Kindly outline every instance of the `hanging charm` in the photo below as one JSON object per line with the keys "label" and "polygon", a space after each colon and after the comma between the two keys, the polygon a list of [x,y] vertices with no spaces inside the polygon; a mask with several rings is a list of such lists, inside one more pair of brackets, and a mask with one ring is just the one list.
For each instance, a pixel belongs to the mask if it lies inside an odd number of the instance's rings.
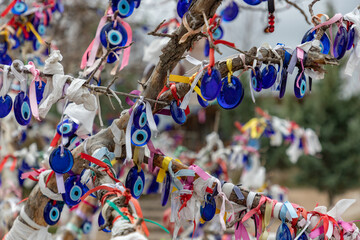
{"label": "hanging charm", "polygon": [[145,182],[145,178],[143,170],[140,167],[136,166],[135,166],[130,169],[126,178],[125,185],[126,188],[130,189],[131,195],[136,199],[138,199],[141,195],[144,189]]}
{"label": "hanging charm", "polygon": [[275,21],[275,15],[274,17],[275,5],[274,0],[268,0],[268,14],[269,12],[268,19],[268,25],[264,30],[265,33],[270,33],[274,32],[275,26],[274,27]]}
{"label": "hanging charm", "polygon": [[32,112],[31,114],[30,102],[28,97],[23,90],[15,97],[14,104],[14,112],[15,118],[20,125],[27,125],[30,123]]}
{"label": "hanging charm", "polygon": [[44,213],[43,214],[45,221],[48,225],[54,225],[59,221],[64,204],[64,202],[52,200],[50,200],[47,204],[44,209]]}

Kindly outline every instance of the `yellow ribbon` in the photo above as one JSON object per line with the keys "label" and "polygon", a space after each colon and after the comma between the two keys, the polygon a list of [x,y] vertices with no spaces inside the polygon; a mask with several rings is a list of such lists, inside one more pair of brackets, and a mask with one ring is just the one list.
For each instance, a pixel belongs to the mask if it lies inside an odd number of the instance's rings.
{"label": "yellow ribbon", "polygon": [[27,22],[26,25],[26,27],[27,31],[31,31],[35,36],[40,43],[43,44],[44,44],[44,41],[43,40],[34,27],[31,22]]}
{"label": "yellow ribbon", "polygon": [[266,121],[262,118],[254,118],[250,120],[243,126],[243,128],[246,132],[249,128],[250,130],[250,134],[251,138],[252,138],[256,139],[260,137],[264,131],[266,127]]}
{"label": "yellow ribbon", "polygon": [[168,170],[168,166],[170,162],[173,159],[169,157],[164,157],[163,161],[162,162],[162,169],[161,167],[158,173],[156,181],[161,183],[163,182],[166,175],[166,171]]}
{"label": "yellow ribbon", "polygon": [[[169,77],[169,81],[174,82],[185,83],[191,85],[191,84],[194,80],[196,75],[195,73],[194,75],[190,77],[175,75],[170,75]],[[204,101],[208,101],[207,100],[203,98],[200,88],[197,86],[195,86],[194,90]],[[200,84],[200,81],[199,82]]]}
{"label": "yellow ribbon", "polygon": [[272,208],[272,203],[270,201],[266,201],[266,204],[264,218],[262,222],[262,231],[263,231],[259,239],[262,240],[267,240],[269,234],[267,230],[268,225],[269,226],[271,218]]}
{"label": "yellow ribbon", "polygon": [[232,59],[227,59],[226,63],[228,70],[228,83],[231,83],[231,76],[233,75],[232,66]]}
{"label": "yellow ribbon", "polygon": [[133,159],[134,164],[138,167],[138,172],[142,171],[141,170],[141,165],[140,167],[138,163],[139,151],[139,147],[136,146],[134,150],[134,154]]}

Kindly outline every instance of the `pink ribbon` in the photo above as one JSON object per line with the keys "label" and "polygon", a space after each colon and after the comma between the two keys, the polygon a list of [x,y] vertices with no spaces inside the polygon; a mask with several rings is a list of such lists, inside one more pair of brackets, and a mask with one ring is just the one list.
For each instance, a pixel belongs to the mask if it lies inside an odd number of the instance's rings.
{"label": "pink ribbon", "polygon": [[[131,97],[126,97],[125,99],[126,103],[130,106],[132,106],[136,103],[129,98]],[[140,96],[141,92],[142,91],[136,90],[131,91],[129,94],[131,94],[135,95]]]}
{"label": "pink ribbon", "polygon": [[88,47],[82,57],[82,59],[80,67],[82,69],[84,69],[86,66],[90,51],[92,50],[95,40],[94,38],[93,40]]}
{"label": "pink ribbon", "polygon": [[296,85],[299,89],[300,87],[299,82],[301,78],[304,71],[303,58],[304,60],[304,50],[300,48],[295,49],[297,50],[297,58],[300,59],[301,64],[302,68],[301,73],[298,78],[296,82]]}
{"label": "pink ribbon", "polygon": [[[196,165],[193,165],[189,166],[189,169],[193,170],[197,175],[205,181],[209,179],[210,178],[209,174],[206,173],[203,169]],[[191,178],[190,176],[189,178]]]}
{"label": "pink ribbon", "polygon": [[39,77],[40,73],[41,72],[37,69],[36,69],[34,64],[31,60],[29,63],[29,65],[33,66],[30,69],[31,74],[33,75],[33,79],[31,82],[29,90],[29,97],[32,114],[38,121],[42,121],[41,120],[39,117],[39,113],[36,94],[36,89],[35,82],[38,81],[40,87],[42,86],[42,82]]}
{"label": "pink ribbon", "polygon": [[235,230],[235,240],[242,240],[240,239],[246,240],[250,240],[247,230],[243,224],[239,221],[238,223],[237,221],[237,228]]}
{"label": "pink ribbon", "polygon": [[[337,22],[338,21],[342,19],[342,14],[340,13],[338,13],[333,16],[333,17],[326,21],[316,26],[312,29],[311,28],[311,32],[320,28],[320,27],[330,25]],[[332,33],[332,29],[330,26],[329,30],[330,34],[330,40],[331,48],[330,46],[331,55],[334,56],[333,53],[333,48]]]}
{"label": "pink ribbon", "polygon": [[28,172],[22,173],[20,178],[22,179],[26,179],[30,177],[31,175],[34,178],[40,175],[40,173],[46,170],[45,168],[40,168],[40,169]]}
{"label": "pink ribbon", "polygon": [[56,180],[58,191],[58,193],[62,193],[61,194],[66,192],[65,189],[64,183],[63,174],[61,174],[55,173]]}
{"label": "pink ribbon", "polygon": [[[132,30],[129,24],[124,21],[122,21],[120,17],[117,17],[117,21],[121,22],[121,23],[124,27],[126,31],[128,36],[127,40],[126,45],[129,45],[132,41]],[[119,70],[121,71],[124,67],[128,65],[130,55],[131,47],[127,47],[127,48],[123,50],[123,56],[121,65]]]}
{"label": "pink ribbon", "polygon": [[155,148],[151,140],[149,140],[147,144],[148,147],[150,151],[150,157],[148,159],[148,169],[151,173],[155,173],[153,172],[156,171],[158,167],[153,168],[153,159],[155,154],[159,154],[164,155],[160,149],[155,149]]}
{"label": "pink ribbon", "polygon": [[[107,20],[107,16],[106,15],[102,17],[99,23],[97,28],[96,35],[92,43],[92,47],[91,48],[90,54],[87,62],[87,66],[90,66],[94,64],[96,56],[100,43],[100,35],[101,31]],[[84,55],[86,55],[86,51],[85,53]],[[91,44],[90,44],[89,49],[91,45]],[[84,60],[84,56],[83,57]]]}

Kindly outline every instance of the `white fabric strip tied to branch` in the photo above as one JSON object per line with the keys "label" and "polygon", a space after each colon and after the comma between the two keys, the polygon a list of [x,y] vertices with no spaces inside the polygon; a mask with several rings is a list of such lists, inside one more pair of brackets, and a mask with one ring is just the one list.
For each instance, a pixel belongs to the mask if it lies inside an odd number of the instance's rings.
{"label": "white fabric strip tied to branch", "polygon": [[121,157],[122,151],[122,145],[126,144],[125,143],[125,135],[124,130],[118,128],[115,121],[113,121],[110,127],[110,129],[113,135],[113,140],[115,144],[115,146],[114,153],[116,158],[117,158]]}
{"label": "white fabric strip tied to branch", "polygon": [[8,74],[10,67],[11,66],[5,65],[4,64],[3,75],[3,83],[2,87],[0,91],[0,97],[3,97],[8,93],[11,86],[11,82],[13,81],[9,80],[8,79]]}
{"label": "white fabric strip tied to branch", "polygon": [[46,187],[45,178],[53,171],[51,170],[47,170],[43,172],[39,175],[39,180],[38,185],[39,183],[40,191],[41,191],[43,195],[52,200],[59,201],[63,201],[62,195],[59,193],[55,193],[48,188]]}
{"label": "white fabric strip tied to branch", "polygon": [[87,88],[83,87],[84,83],[85,85],[86,80],[75,78],[77,79],[73,79],[69,87],[67,88],[65,93],[68,100],[73,102],[77,104],[78,105],[83,104],[85,109],[89,111],[95,111],[97,106],[96,101],[96,97],[92,94],[90,92]]}
{"label": "white fabric strip tied to branch", "polygon": [[48,227],[42,226],[34,222],[25,212],[24,207],[23,207],[20,213],[20,217],[26,222],[26,224],[22,223],[19,219],[19,217],[17,217],[9,233],[5,236],[5,240],[26,240],[30,239],[43,240],[53,240],[52,236],[48,231]]}
{"label": "white fabric strip tied to branch", "polygon": [[353,25],[355,29],[354,47],[352,50],[345,69],[345,74],[351,77],[354,71],[354,70],[360,66],[360,10],[356,7],[353,11],[344,15],[344,20],[347,20],[354,23]]}
{"label": "white fabric strip tied to branch", "polygon": [[151,106],[149,102],[145,101],[143,96],[140,96],[140,98],[136,103],[133,108],[126,128],[125,142],[126,146],[126,156],[125,163],[131,160],[132,158],[132,154],[131,133],[131,129],[133,124],[134,116],[134,115],[136,108],[142,106],[140,105],[145,105],[147,121],[149,125],[149,128],[153,131],[155,136],[159,133],[158,132],[154,118],[152,112]]}
{"label": "white fabric strip tied to branch", "polygon": [[[20,83],[20,90],[24,92],[26,94],[27,87],[27,83],[26,79],[23,75],[22,72],[24,68],[24,66],[23,62],[17,59],[13,61],[10,67],[11,69],[11,71],[14,76]],[[21,71],[21,73],[16,70],[15,65],[17,65],[19,70]]]}
{"label": "white fabric strip tied to branch", "polygon": [[193,57],[189,55],[187,55],[185,59],[192,64],[196,66],[199,66],[200,64],[200,67],[194,80],[191,85],[190,89],[186,94],[183,99],[180,106],[181,109],[185,110],[189,104],[190,99],[191,95],[199,80],[201,79],[203,71],[204,66],[207,62],[206,60],[202,61],[200,61]]}

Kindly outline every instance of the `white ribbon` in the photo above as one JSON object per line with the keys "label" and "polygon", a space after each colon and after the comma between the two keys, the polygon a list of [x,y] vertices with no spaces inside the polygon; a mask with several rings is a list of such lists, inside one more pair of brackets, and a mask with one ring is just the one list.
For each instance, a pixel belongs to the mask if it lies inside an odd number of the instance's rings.
{"label": "white ribbon", "polygon": [[66,96],[69,101],[73,101],[74,102],[78,105],[83,104],[85,108],[89,111],[95,111],[97,106],[96,101],[96,97],[92,94],[91,94],[87,88],[83,87],[83,84],[85,84],[86,80],[80,79],[73,79],[70,85],[67,89],[66,92]]}
{"label": "white ribbon", "polygon": [[172,161],[170,161],[168,166],[168,170],[170,175],[172,179],[172,183],[178,190],[182,190],[183,189],[183,185],[179,179],[177,178],[179,177],[186,176],[193,177],[195,176],[195,172],[193,170],[189,169],[182,169],[174,173],[172,169]]}
{"label": "white ribbon", "polygon": [[125,144],[125,135],[124,130],[118,128],[115,122],[116,121],[113,121],[110,127],[110,129],[113,135],[113,140],[115,144],[115,146],[114,153],[116,158],[118,158],[121,156],[122,152],[122,145]]}
{"label": "white ribbon", "polygon": [[24,66],[23,62],[17,59],[13,61],[11,65],[11,71],[15,77],[20,83],[20,87],[21,91],[22,91],[26,94],[27,87],[27,83],[25,77],[21,74],[23,73],[18,72],[14,65],[17,64],[20,71],[23,71]]}
{"label": "white ribbon", "polygon": [[8,73],[10,66],[6,65],[5,64],[3,71],[3,83],[2,87],[0,91],[0,97],[3,97],[8,93],[11,86],[11,82],[13,81],[9,80],[8,82]]}
{"label": "white ribbon", "polygon": [[353,11],[344,15],[344,20],[346,20],[350,21],[354,23],[355,31],[355,37],[354,42],[355,46],[352,50],[345,69],[345,74],[349,76],[352,76],[354,70],[358,68],[360,64],[360,10],[356,7]]}
{"label": "white ribbon", "polygon": [[43,195],[52,200],[61,201],[63,201],[62,195],[60,193],[56,193],[52,191],[48,188],[46,186],[45,181],[45,177],[49,175],[52,170],[47,170],[43,172],[39,175],[39,182],[40,191],[41,191]]}

